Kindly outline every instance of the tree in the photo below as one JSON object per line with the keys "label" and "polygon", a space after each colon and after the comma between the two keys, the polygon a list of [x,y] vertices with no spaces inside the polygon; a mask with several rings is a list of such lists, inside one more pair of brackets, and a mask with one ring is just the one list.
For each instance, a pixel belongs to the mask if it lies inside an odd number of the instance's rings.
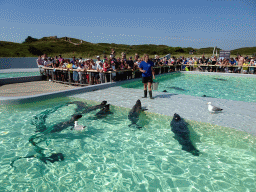
{"label": "tree", "polygon": [[185,52],[183,48],[179,47],[175,47],[174,50],[176,53],[184,53]]}
{"label": "tree", "polygon": [[25,39],[24,43],[31,43],[39,40],[30,36],[29,36]]}

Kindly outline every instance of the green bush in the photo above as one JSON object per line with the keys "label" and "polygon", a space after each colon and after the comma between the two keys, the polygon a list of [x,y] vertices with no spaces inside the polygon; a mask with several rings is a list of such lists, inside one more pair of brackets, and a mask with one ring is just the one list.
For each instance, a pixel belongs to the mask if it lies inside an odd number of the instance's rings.
{"label": "green bush", "polygon": [[31,43],[39,40],[30,36],[29,36],[25,39],[24,43]]}

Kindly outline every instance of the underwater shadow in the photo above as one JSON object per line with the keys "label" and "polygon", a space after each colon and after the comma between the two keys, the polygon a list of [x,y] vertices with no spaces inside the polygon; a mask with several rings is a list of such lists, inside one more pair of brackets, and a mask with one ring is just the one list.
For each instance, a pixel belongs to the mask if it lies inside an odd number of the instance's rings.
{"label": "underwater shadow", "polygon": [[89,127],[87,131],[78,132],[72,133],[68,132],[70,133],[57,133],[51,134],[50,139],[60,139],[60,138],[73,140],[76,139],[84,139],[84,138],[93,136],[104,133],[104,129],[96,129],[92,127]]}
{"label": "underwater shadow", "polygon": [[171,98],[171,96],[177,95],[179,94],[161,94],[163,95],[158,95],[153,98]]}

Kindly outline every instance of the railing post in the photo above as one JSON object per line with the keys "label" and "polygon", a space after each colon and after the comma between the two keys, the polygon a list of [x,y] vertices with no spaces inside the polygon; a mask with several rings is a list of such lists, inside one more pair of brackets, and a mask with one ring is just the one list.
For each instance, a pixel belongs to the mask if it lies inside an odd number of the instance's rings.
{"label": "railing post", "polygon": [[54,68],[52,71],[52,81],[54,81]]}
{"label": "railing post", "polygon": [[88,82],[90,86],[91,84],[91,72],[89,72],[89,82]]}
{"label": "railing post", "polygon": [[49,69],[46,69],[47,82],[48,80],[49,82]]}
{"label": "railing post", "polygon": [[68,75],[69,81],[69,85],[71,85],[71,79],[70,70],[68,70]]}

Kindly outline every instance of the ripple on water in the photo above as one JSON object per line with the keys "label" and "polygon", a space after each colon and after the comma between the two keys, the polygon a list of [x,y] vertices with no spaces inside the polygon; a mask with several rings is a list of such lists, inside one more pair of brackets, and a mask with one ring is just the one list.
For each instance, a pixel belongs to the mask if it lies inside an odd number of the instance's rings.
{"label": "ripple on water", "polygon": [[[233,76],[213,75],[201,74],[193,74],[175,73],[173,74],[166,74],[156,77],[156,81],[159,81],[158,90],[159,92],[163,92],[165,89],[168,93],[177,94],[182,94],[202,97],[204,94],[208,97],[218,98],[223,99],[240,101],[251,102],[256,102],[256,89],[253,88],[256,82],[256,78],[245,77]],[[143,89],[143,85],[142,85],[140,80],[129,83],[123,84],[122,87],[128,88],[132,88]],[[218,79],[223,79],[226,81],[216,80]]]}
{"label": "ripple on water", "polygon": [[[187,121],[194,133],[192,140],[196,143],[197,149],[202,153],[198,158],[183,150],[175,138],[170,126],[171,117],[148,113],[143,114],[139,123],[143,127],[141,131],[128,127],[129,123],[127,117],[129,109],[111,106],[111,108],[115,113],[102,120],[97,121],[92,118],[95,112],[85,115],[79,120],[79,124],[86,125],[88,131],[75,133],[67,129],[60,133],[47,137],[46,141],[41,142],[40,146],[47,149],[43,152],[47,155],[61,151],[65,156],[65,161],[45,164],[35,158],[21,159],[15,162],[16,169],[11,169],[9,163],[14,158],[35,153],[28,140],[35,130],[35,126],[30,123],[33,116],[55,105],[56,100],[23,106],[16,106],[8,110],[8,115],[1,113],[0,136],[2,142],[0,149],[0,161],[2,180],[1,186],[8,186],[8,190],[18,191],[29,190],[34,191],[38,190],[43,191],[94,191],[169,191],[189,191],[193,190],[204,191],[243,191],[255,189],[256,162],[255,137],[229,128],[191,121]],[[58,122],[65,120],[75,111],[76,105],[69,105],[61,108],[52,114],[47,121],[48,126],[55,123],[54,118]],[[58,104],[71,100],[70,98],[65,101],[59,101]],[[95,102],[86,101],[90,104],[95,104]],[[8,122],[11,118],[12,123]]]}

